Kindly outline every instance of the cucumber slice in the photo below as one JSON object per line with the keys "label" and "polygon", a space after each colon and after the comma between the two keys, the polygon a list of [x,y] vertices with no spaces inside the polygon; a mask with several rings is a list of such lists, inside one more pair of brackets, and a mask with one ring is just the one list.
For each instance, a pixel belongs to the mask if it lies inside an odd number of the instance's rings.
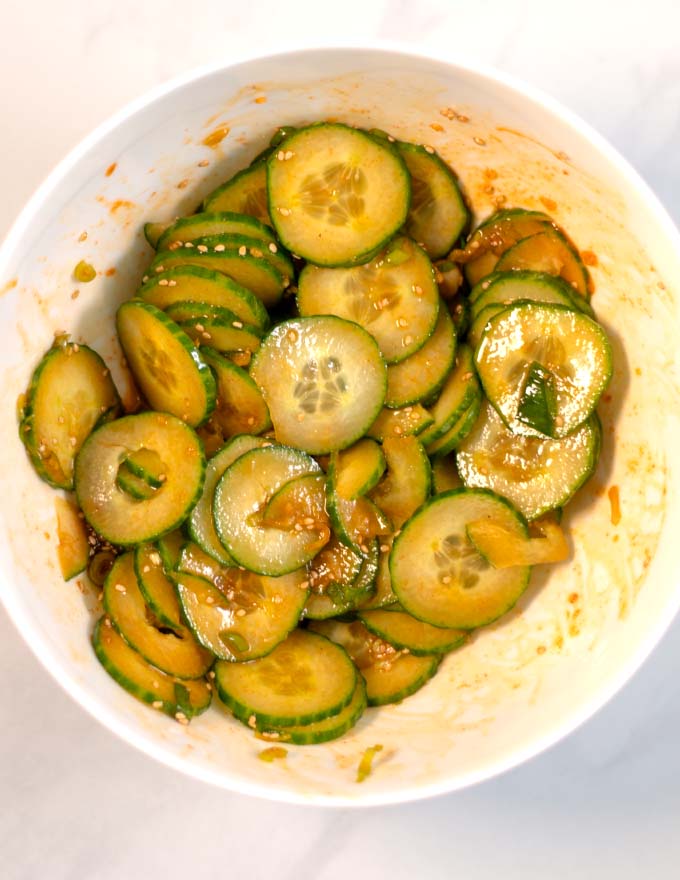
{"label": "cucumber slice", "polygon": [[521,209],[507,209],[494,214],[481,224],[471,236],[463,250],[454,250],[449,257],[455,261],[464,263],[465,277],[472,288],[484,277],[494,271],[499,257],[513,245],[524,238],[545,230],[549,226],[557,227],[546,213]]}
{"label": "cucumber slice", "polygon": [[97,423],[116,416],[120,408],[120,399],[105,364],[98,354],[86,346],[67,342],[57,342],[42,359],[32,376],[20,420],[20,435],[35,469],[41,478],[55,488],[72,489],[75,456],[85,440]]}
{"label": "cucumber slice", "polygon": [[173,224],[170,222],[146,222],[143,228],[145,238],[149,245],[156,250],[158,242],[164,231]]}
{"label": "cucumber slice", "polygon": [[67,581],[84,571],[88,566],[90,554],[87,532],[84,521],[77,505],[68,500],[58,496],[55,500],[55,507],[57,534],[58,538],[57,553],[60,568],[63,578]]}
{"label": "cucumber slice", "polygon": [[[433,494],[438,494],[463,487],[463,483],[458,473],[455,457],[451,455],[441,455],[434,458],[432,462],[432,474]],[[498,494],[505,494],[501,492]]]}
{"label": "cucumber slice", "polygon": [[463,344],[458,347],[454,367],[446,381],[437,400],[429,409],[435,422],[418,437],[427,448],[450,430],[463,414],[481,394],[479,383],[475,369],[472,350],[467,345]]}
{"label": "cucumber slice", "polygon": [[[218,319],[231,325],[237,322],[236,329],[244,324],[235,313],[225,308],[207,303],[200,303],[187,301],[174,303],[165,310],[166,315],[177,324],[199,320]],[[263,329],[257,325],[252,325],[259,330]]]}
{"label": "cucumber slice", "polygon": [[145,543],[137,546],[134,552],[134,568],[139,589],[149,609],[160,624],[177,631],[182,631],[182,621],[180,608],[174,586],[165,573],[162,557],[155,545],[150,543]]}
{"label": "cucumber slice", "polygon": [[212,582],[219,586],[220,578],[226,573],[230,572],[233,566],[224,566],[202,550],[200,546],[192,541],[185,541],[182,546],[178,560],[170,573],[173,577],[177,572],[196,576]]}
{"label": "cucumber slice", "polygon": [[578,489],[586,482],[595,470],[601,445],[601,428],[596,415],[592,416],[571,435],[561,440],[518,435],[510,432],[491,405],[485,402],[480,419],[472,432],[458,449],[456,459],[458,470],[465,486],[488,488],[508,498],[529,521],[552,509],[564,506]]}
{"label": "cucumber slice", "polygon": [[399,529],[428,498],[431,490],[431,469],[428,457],[422,445],[416,437],[409,436],[400,438],[386,438],[383,444],[383,449],[387,463],[387,474],[372,494],[372,498],[391,521],[395,529]]}
{"label": "cucumber slice", "polygon": [[262,511],[268,501],[281,486],[297,477],[321,472],[319,465],[309,456],[298,450],[281,446],[270,446],[247,452],[230,465],[217,483],[213,503],[213,515],[218,536],[227,551],[240,565],[253,572],[273,576],[283,575],[303,566],[314,557],[329,538],[328,528],[318,529],[299,523],[303,528],[286,530],[263,525]]}
{"label": "cucumber slice", "polygon": [[129,646],[113,627],[107,625],[107,618],[100,618],[95,626],[92,641],[95,653],[105,670],[113,679],[133,696],[172,717],[187,720],[205,711],[210,705],[212,692],[208,684],[202,679],[181,681],[153,667],[138,653]]}
{"label": "cucumber slice", "polygon": [[248,352],[253,353],[259,347],[262,335],[262,331],[253,326],[245,326],[239,321],[226,320],[222,318],[196,318],[183,322],[180,326],[197,347],[206,344],[218,352]]}
{"label": "cucumber slice", "polygon": [[351,501],[346,500],[338,495],[333,486],[332,474],[328,480],[327,493],[327,508],[333,530],[337,537],[357,554],[367,555],[369,543],[377,536],[390,534],[392,530],[392,525],[381,510],[368,498],[360,497]]}
{"label": "cucumber slice", "polygon": [[260,238],[229,233],[210,235],[196,239],[181,246],[176,249],[178,253],[183,254],[188,250],[194,249],[201,254],[205,254],[237,251],[240,256],[247,254],[258,259],[263,258],[280,273],[284,280],[284,287],[288,286],[294,277],[295,271],[292,261],[285,251],[275,243],[273,239],[268,244]]}
{"label": "cucumber slice", "polygon": [[282,728],[269,727],[262,731],[265,738],[300,745],[319,744],[336,739],[343,735],[356,724],[363,714],[367,706],[366,687],[362,677],[358,675],[354,694],[350,703],[338,713],[322,720],[303,725],[295,725]]}
{"label": "cucumber slice", "polygon": [[263,242],[267,245],[274,242],[274,235],[271,227],[246,214],[224,211],[226,212],[203,212],[179,219],[165,229],[157,240],[156,249],[162,251],[168,250],[171,246],[215,235],[243,235]]}
{"label": "cucumber slice", "polygon": [[375,487],[380,480],[386,467],[385,457],[381,448],[376,442],[368,438],[364,438],[352,446],[341,452],[332,453],[330,466],[333,476],[335,490],[342,499],[352,500],[368,493]]}
{"label": "cucumber slice", "polygon": [[585,421],[594,410],[612,375],[612,355],[610,343],[603,329],[586,315],[557,305],[518,302],[510,306],[490,320],[475,354],[477,370],[487,396],[513,433],[530,434],[538,433],[518,419],[518,411],[529,365],[537,362],[553,375],[556,403],[552,438],[566,437]]}
{"label": "cucumber slice", "polygon": [[266,226],[271,224],[269,213],[267,190],[266,161],[263,159],[242,170],[206,197],[202,206],[204,212],[223,212],[227,211],[253,216]]}
{"label": "cucumber slice", "polygon": [[[132,545],[153,539],[177,527],[184,519],[199,497],[203,486],[205,462],[199,438],[184,422],[166,413],[145,412],[115,420],[97,429],[86,441],[76,458],[75,487],[79,506],[93,529],[113,544]],[[151,499],[136,501],[118,489],[116,479],[120,463],[131,452],[143,448],[158,452],[165,465],[166,480]]]}
{"label": "cucumber slice", "polygon": [[328,543],[315,557],[308,568],[308,574],[311,591],[306,603],[304,616],[311,619],[325,619],[345,612],[354,603],[353,586],[358,580],[364,563],[362,555],[356,553],[334,535]]}
{"label": "cucumber slice", "polygon": [[592,317],[592,310],[585,299],[560,278],[543,272],[531,271],[497,272],[482,280],[473,290],[470,295],[471,309],[471,317],[473,321],[486,306],[493,304],[510,305],[513,301],[526,300],[537,302],[554,303],[583,311]]}
{"label": "cucumber slice", "polygon": [[386,369],[375,342],[369,334],[357,325],[333,316],[320,316],[286,321],[276,326],[263,341],[252,362],[250,373],[260,388],[267,403],[278,440],[298,447],[312,454],[323,454],[348,447],[364,434],[375,418],[383,403],[386,384]]}
{"label": "cucumber slice", "polygon": [[473,629],[492,622],[512,608],[528,585],[530,570],[527,566],[498,570],[491,567],[469,541],[465,530],[468,523],[489,517],[522,539],[528,535],[525,521],[507,500],[488,491],[462,489],[436,496],[405,525],[394,543],[390,558],[390,570],[394,591],[404,609],[413,616],[434,626],[464,629]]}
{"label": "cucumber slice", "polygon": [[356,670],[345,651],[328,640],[308,631],[296,629],[267,656],[247,664],[218,661],[215,669],[216,675],[215,682],[220,699],[229,707],[238,719],[255,728],[284,727],[314,722],[337,714],[351,702],[356,686]]}
{"label": "cucumber slice", "polygon": [[467,343],[474,351],[478,346],[491,318],[505,310],[506,306],[501,303],[491,303],[480,310],[476,317],[471,323],[467,336]]}
{"label": "cucumber slice", "polygon": [[217,386],[217,396],[216,407],[212,417],[213,422],[217,425],[226,439],[244,433],[259,434],[271,427],[271,422],[267,406],[256,384],[247,372],[211,348],[202,348],[201,353],[203,359],[213,371]]}
{"label": "cucumber slice", "polygon": [[416,241],[421,243],[431,258],[441,257],[450,251],[469,223],[469,213],[464,202],[454,174],[450,168],[432,148],[410,143],[396,142],[396,146],[407,166],[411,180],[412,200],[406,223],[406,231]]}
{"label": "cucumber slice", "polygon": [[158,453],[152,450],[142,448],[133,452],[124,460],[123,464],[129,472],[140,479],[150,487],[154,489],[161,488],[166,478],[164,471],[164,465]]}
{"label": "cucumber slice", "polygon": [[449,300],[448,306],[454,325],[457,336],[459,339],[463,337],[467,331],[470,323],[470,304],[468,298],[459,293],[455,298]]}
{"label": "cucumber slice", "polygon": [[533,270],[560,277],[583,298],[587,300],[589,293],[589,275],[577,251],[563,234],[552,226],[546,225],[543,231],[522,239],[503,253],[495,267],[495,272],[505,272],[517,270]]}
{"label": "cucumber slice", "polygon": [[469,539],[478,551],[495,568],[505,568],[520,565],[552,564],[564,561],[569,557],[569,546],[564,533],[557,523],[546,520],[541,522],[542,535],[519,541],[516,535],[510,533],[493,521],[481,520],[467,524],[466,531]]}
{"label": "cucumber slice", "polygon": [[330,536],[329,520],[326,511],[326,477],[322,474],[310,474],[305,476],[298,477],[284,484],[271,498],[262,511],[262,524],[267,527],[287,530],[296,529],[298,525],[319,531],[326,530]]}
{"label": "cucumber slice", "polygon": [[215,382],[211,372],[201,359],[190,338],[161,311],[149,303],[138,300],[130,300],[121,305],[117,313],[116,323],[120,342],[136,381],[152,408],[174,415],[193,426],[199,425],[209,416],[214,407],[216,391]]}
{"label": "cucumber slice", "polygon": [[304,569],[279,578],[268,578],[235,569],[224,570],[216,585],[201,577],[179,572],[173,576],[186,621],[199,643],[222,660],[237,662],[253,660],[269,654],[297,625],[309,592],[303,585],[307,583]]}
{"label": "cucumber slice", "polygon": [[465,438],[471,433],[478,418],[482,401],[481,394],[473,400],[469,408],[462,413],[459,418],[445,434],[425,448],[428,454],[440,456],[446,455],[458,448]]}
{"label": "cucumber slice", "polygon": [[163,567],[166,573],[171,572],[176,566],[180,558],[181,550],[185,542],[185,538],[182,533],[178,528],[159,538],[155,543],[161,558]]}
{"label": "cucumber slice", "polygon": [[176,267],[154,275],[138,290],[138,297],[161,309],[167,309],[174,304],[191,302],[223,308],[236,315],[237,319],[251,325],[266,329],[269,324],[269,318],[265,307],[259,298],[249,290],[220,272],[198,266],[189,265]]}
{"label": "cucumber slice", "polygon": [[382,442],[389,437],[415,436],[421,434],[434,424],[434,417],[420,404],[416,403],[400,409],[392,409],[386,408],[382,409],[373,423],[366,432],[368,436]]}
{"label": "cucumber slice", "polygon": [[366,683],[368,706],[374,706],[401,701],[422,687],[436,673],[440,660],[439,656],[421,657],[399,651],[382,639],[369,632],[359,620],[349,623],[337,621],[321,621],[311,625],[313,630],[342,646],[357,666]]}
{"label": "cucumber slice", "polygon": [[156,493],[156,489],[150,486],[146,481],[131,473],[127,466],[127,462],[124,460],[119,467],[116,479],[116,486],[123,492],[135,500],[147,500],[153,498]]}
{"label": "cucumber slice", "polygon": [[436,324],[439,307],[439,297],[432,266],[424,250],[407,238],[397,237],[367,265],[348,268],[322,268],[308,265],[300,274],[297,303],[300,314],[304,316],[332,314],[358,323],[374,337],[386,362],[390,364],[402,361],[420,349],[433,332]]}
{"label": "cucumber slice", "polygon": [[283,126],[276,129],[270,140],[269,144],[270,148],[278,146],[291,134],[299,130],[294,126]]}
{"label": "cucumber slice", "polygon": [[184,679],[198,678],[206,673],[213,661],[213,656],[198,645],[186,627],[177,628],[164,632],[149,620],[147,609],[136,578],[134,566],[134,553],[128,552],[117,558],[104,584],[104,609],[115,627],[129,645],[151,664],[166,673]]}
{"label": "cucumber slice", "polygon": [[437,395],[453,365],[456,349],[456,334],[450,314],[445,305],[440,303],[437,323],[433,333],[420,350],[399,363],[388,366],[387,373],[387,389],[385,405],[391,408],[398,408],[431,398]]}
{"label": "cucumber slice", "polygon": [[359,613],[358,617],[368,630],[398,649],[406,649],[415,656],[424,656],[447,653],[463,644],[468,633],[464,630],[438,628],[418,620],[405,612],[376,610],[367,610]]}
{"label": "cucumber slice", "polygon": [[199,252],[197,248],[184,248],[158,253],[149,269],[149,275],[164,273],[176,267],[193,266],[220,272],[230,277],[240,286],[247,288],[259,298],[266,307],[272,307],[278,303],[287,284],[286,279],[264,256],[260,257],[253,256],[246,248],[226,248],[222,251]]}
{"label": "cucumber slice", "polygon": [[285,147],[271,155],[267,162],[267,187],[272,220],[279,238],[289,251],[318,265],[331,266],[365,262],[387,242],[405,222],[410,204],[410,181],[406,166],[395,151],[379,143],[364,132],[341,124],[318,123],[298,130],[286,139]]}
{"label": "cucumber slice", "polygon": [[392,589],[389,567],[389,556],[393,542],[393,536],[385,536],[380,538],[378,566],[374,586],[374,592],[357,606],[363,610],[383,608],[392,606],[397,603],[397,598]]}
{"label": "cucumber slice", "polygon": [[259,437],[245,434],[235,437],[209,460],[207,465],[203,490],[200,498],[191,512],[188,521],[188,532],[201,549],[223,565],[233,565],[233,561],[220,541],[215,528],[212,509],[215,487],[228,467],[242,455],[254,449],[271,445],[271,441]]}
{"label": "cucumber slice", "polygon": [[457,264],[448,258],[434,263],[435,275],[441,297],[449,302],[454,300],[461,296],[461,289],[463,282],[463,275],[461,270]]}

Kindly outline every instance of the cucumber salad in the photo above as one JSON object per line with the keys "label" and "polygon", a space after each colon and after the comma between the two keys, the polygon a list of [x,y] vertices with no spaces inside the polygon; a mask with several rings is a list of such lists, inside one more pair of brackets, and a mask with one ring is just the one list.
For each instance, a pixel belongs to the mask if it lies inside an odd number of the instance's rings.
{"label": "cucumber salad", "polygon": [[384,132],[325,122],[276,130],[268,150],[206,198],[195,214],[144,227],[155,254],[139,289],[116,312],[117,335],[142,403],[126,412],[107,366],[94,350],[60,335],[35,369],[21,407],[19,433],[39,477],[66,494],[57,504],[60,563],[65,579],[85,572],[101,593],[103,612],[92,633],[93,648],[105,671],[132,695],[184,724],[208,708],[213,694],[261,738],[302,745],[324,742],[345,734],[369,707],[399,702],[425,685],[447,654],[463,647],[469,634],[507,614],[527,588],[533,565],[563,562],[570,554],[560,512],[597,466],[602,434],[595,408],[612,375],[611,346],[591,307],[589,275],[572,241],[548,214],[519,208],[499,211],[471,231],[469,212],[455,173],[431,147],[398,141]]}

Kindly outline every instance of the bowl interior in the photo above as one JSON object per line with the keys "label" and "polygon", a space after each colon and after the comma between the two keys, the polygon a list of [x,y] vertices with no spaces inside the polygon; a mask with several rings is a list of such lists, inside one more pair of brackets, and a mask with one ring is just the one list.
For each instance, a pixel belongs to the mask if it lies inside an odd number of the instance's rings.
{"label": "bowl interior", "polygon": [[[563,112],[497,78],[451,64],[390,51],[330,50],[290,53],[210,72],[136,105],[66,159],[23,214],[0,255],[0,315],[7,331],[1,356],[0,409],[6,459],[0,477],[0,583],[5,604],[33,650],[80,703],[128,741],[177,768],[232,789],[289,800],[348,804],[390,802],[455,789],[509,767],[554,741],[586,717],[622,684],[653,646],[677,609],[680,560],[677,454],[674,447],[680,398],[676,376],[680,267],[677,235],[646,189],[606,145]],[[16,437],[16,402],[39,358],[58,329],[94,346],[108,361],[123,392],[127,387],[111,321],[118,304],[134,292],[152,255],[142,236],[142,223],[193,211],[206,193],[252,159],[279,124],[301,124],[323,118],[385,129],[396,137],[433,145],[457,171],[478,220],[502,205],[549,211],[588,257],[596,289],[592,303],[613,340],[615,376],[601,407],[605,445],[597,474],[564,516],[573,544],[573,559],[548,571],[535,569],[531,586],[516,609],[446,659],[434,680],[401,705],[370,711],[353,732],[337,743],[289,750],[287,760],[268,765],[256,759],[263,744],[216,706],[186,729],[135,702],[99,666],[88,642],[98,601],[88,587],[62,582],[55,559],[54,493],[35,476]],[[378,743],[384,745],[368,783],[355,784],[356,767],[364,748]],[[77,286],[71,270],[83,258],[98,268],[96,281]],[[621,497],[621,522],[613,526],[608,490],[617,485]]]}

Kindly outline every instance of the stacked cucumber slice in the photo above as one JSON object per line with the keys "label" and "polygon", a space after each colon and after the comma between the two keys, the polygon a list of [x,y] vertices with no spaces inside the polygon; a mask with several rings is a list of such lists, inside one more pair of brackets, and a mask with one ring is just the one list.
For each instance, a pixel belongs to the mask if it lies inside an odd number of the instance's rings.
{"label": "stacked cucumber slice", "polygon": [[470,217],[454,172],[432,149],[335,122],[277,129],[267,150],[205,200],[200,212],[167,223],[147,223],[143,232],[156,253],[137,293],[117,310],[118,339],[143,401],[137,412],[125,412],[106,366],[94,351],[60,336],[36,369],[20,411],[20,435],[39,476],[55,487],[76,493],[59,517],[65,578],[87,570],[101,587],[104,613],[94,627],[93,646],[105,670],[132,695],[184,723],[208,707],[213,690],[238,719],[263,738],[303,745],[328,741],[346,733],[369,707],[402,701],[436,674],[444,655],[463,646],[470,631],[491,623],[513,607],[529,582],[532,565],[564,560],[568,542],[550,511],[562,507],[596,467],[602,436],[595,408],[611,376],[611,347],[589,304],[590,280],[576,248],[547,214],[516,209],[493,215],[464,240]]}

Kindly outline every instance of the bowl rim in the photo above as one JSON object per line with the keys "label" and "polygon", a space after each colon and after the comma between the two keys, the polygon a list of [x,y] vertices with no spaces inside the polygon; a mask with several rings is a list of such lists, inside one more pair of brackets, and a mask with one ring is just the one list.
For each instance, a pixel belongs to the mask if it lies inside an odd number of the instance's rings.
{"label": "bowl rim", "polygon": [[[353,797],[286,790],[250,781],[227,779],[225,775],[194,764],[168,747],[130,729],[125,720],[104,701],[79,682],[39,638],[31,638],[33,626],[30,617],[14,599],[15,588],[4,572],[0,571],[0,597],[10,619],[39,662],[63,690],[91,716],[128,744],[157,761],[184,774],[228,791],[296,805],[338,807],[362,807],[395,805],[452,793],[496,777],[536,757],[568,736],[600,710],[632,677],[659,643],[680,609],[680,592],[668,603],[670,614],[662,615],[627,660],[578,710],[574,711],[553,729],[478,770],[424,785],[409,785],[400,790],[375,793],[363,788]],[[307,54],[359,52],[434,62],[475,75],[508,89],[556,117],[582,137],[621,175],[650,211],[659,228],[680,254],[680,233],[659,198],[632,165],[594,127],[547,93],[515,76],[459,53],[453,55],[434,50],[418,51],[408,43],[378,39],[371,44],[359,41],[344,41],[326,44],[303,44],[283,49],[236,53],[228,62],[220,61],[195,67],[156,86],[124,105],[92,130],[57,163],[30,197],[8,231],[0,247],[0,284],[25,233],[55,189],[86,155],[127,119],[184,86],[237,66]]]}

